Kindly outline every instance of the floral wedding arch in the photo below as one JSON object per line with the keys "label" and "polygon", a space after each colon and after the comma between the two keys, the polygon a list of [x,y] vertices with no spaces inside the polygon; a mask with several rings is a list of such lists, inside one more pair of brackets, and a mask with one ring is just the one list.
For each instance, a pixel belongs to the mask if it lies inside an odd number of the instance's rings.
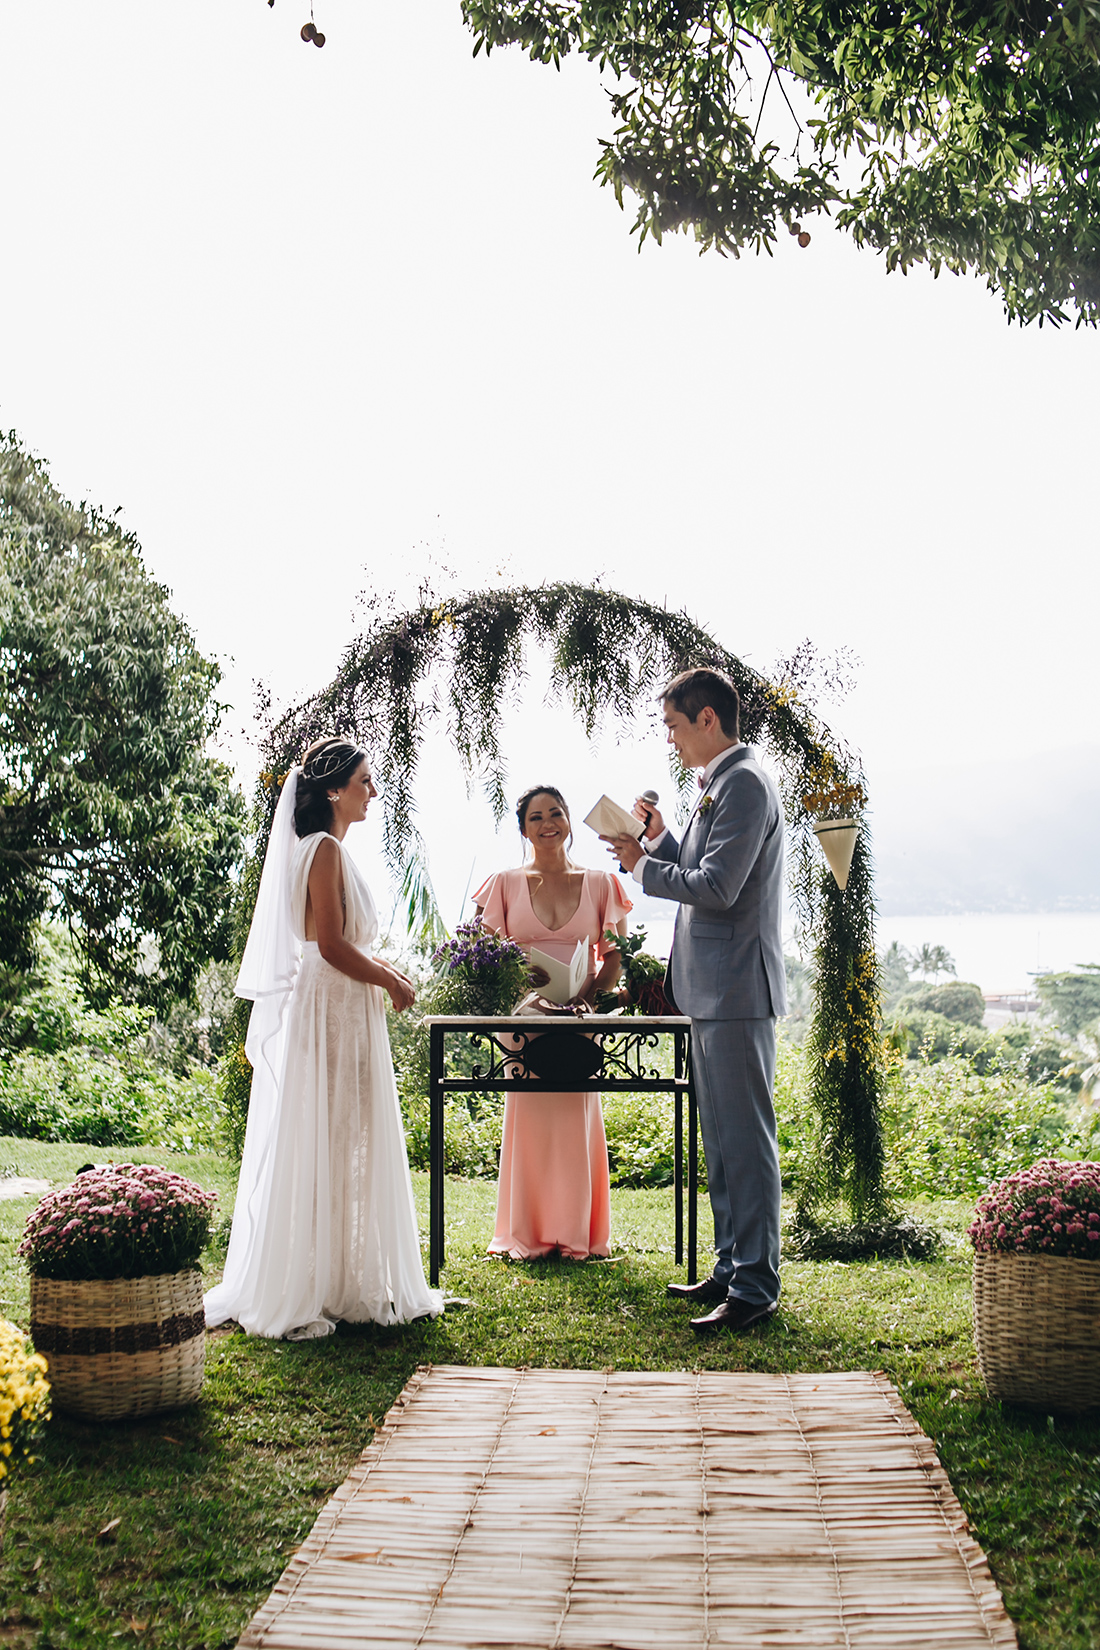
{"label": "floral wedding arch", "polygon": [[[803,1224],[813,1224],[815,1208],[839,1200],[857,1225],[887,1216],[880,1110],[883,1082],[869,840],[862,814],[867,800],[857,760],[815,715],[793,673],[774,683],[735,657],[688,617],[599,586],[561,584],[485,590],[445,599],[428,597],[406,614],[377,616],[346,649],[338,672],[326,688],[279,716],[266,735],[256,802],[257,844],[242,885],[239,925],[243,944],[282,776],[312,740],[327,732],[346,735],[365,745],[382,785],[385,854],[422,921],[432,920],[432,902],[414,817],[414,791],[424,731],[441,719],[471,784],[481,781],[498,822],[504,816],[506,767],[500,746],[502,716],[524,689],[527,645],[541,646],[550,656],[552,697],[569,706],[590,738],[607,716],[628,723],[674,673],[703,664],[727,671],[742,696],[742,738],[765,749],[775,766],[787,820],[789,884],[804,935],[813,951],[816,1007],[809,1036],[812,1093],[817,1116],[814,1169],[800,1200]],[[858,820],[852,863],[843,889],[826,866],[812,826],[842,816]]]}

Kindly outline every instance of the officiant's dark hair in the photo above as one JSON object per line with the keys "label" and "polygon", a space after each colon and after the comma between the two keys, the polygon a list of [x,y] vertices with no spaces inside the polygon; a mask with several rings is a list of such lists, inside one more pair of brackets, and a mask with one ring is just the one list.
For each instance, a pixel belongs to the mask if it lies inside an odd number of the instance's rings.
{"label": "officiant's dark hair", "polygon": [[342,789],[368,754],[363,748],[349,741],[330,736],[317,741],[303,754],[295,803],[294,825],[298,838],[319,832],[330,832],[333,821],[333,807],[328,798],[329,790]]}
{"label": "officiant's dark hair", "polygon": [[669,682],[659,695],[660,702],[671,704],[673,709],[694,722],[705,707],[710,706],[717,715],[724,734],[730,739],[739,740],[740,696],[732,681],[722,672],[707,668],[694,668],[680,673]]}
{"label": "officiant's dark hair", "polygon": [[561,792],[553,785],[536,785],[525,791],[518,800],[516,807],[516,814],[521,836],[525,838],[525,825],[527,812],[533,799],[540,794],[550,794],[562,808],[570,825],[570,834],[567,848],[572,842],[571,818],[568,806]]}

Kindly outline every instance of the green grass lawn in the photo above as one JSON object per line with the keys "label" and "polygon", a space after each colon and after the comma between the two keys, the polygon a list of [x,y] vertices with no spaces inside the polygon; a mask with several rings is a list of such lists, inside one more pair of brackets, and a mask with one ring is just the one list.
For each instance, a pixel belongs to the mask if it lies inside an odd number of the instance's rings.
{"label": "green grass lawn", "polygon": [[[1095,1650],[1100,1643],[1100,1421],[1053,1418],[988,1402],[977,1377],[970,1328],[970,1262],[961,1238],[969,1206],[944,1202],[922,1207],[955,1236],[935,1263],[786,1264],[782,1309],[771,1324],[746,1336],[698,1342],[688,1327],[688,1310],[664,1298],[664,1283],[673,1279],[671,1191],[613,1191],[613,1238],[620,1258],[608,1265],[506,1264],[483,1256],[492,1228],[494,1188],[488,1183],[456,1181],[448,1185],[448,1291],[474,1302],[434,1322],[400,1329],[344,1328],[328,1340],[298,1344],[258,1342],[234,1331],[210,1336],[203,1399],[189,1410],[145,1421],[93,1426],[54,1417],[35,1466],[14,1483],[0,1573],[0,1646],[231,1645],[416,1365],[424,1362],[636,1369],[793,1371],[884,1368],[936,1446],[1029,1650]],[[234,1169],[221,1158],[0,1140],[0,1165],[60,1183],[91,1157],[162,1162],[219,1192],[223,1211],[231,1207]],[[28,1324],[28,1280],[13,1252],[33,1200],[0,1203],[0,1313]],[[426,1231],[427,1177],[414,1176],[422,1227]],[[112,1519],[121,1520],[110,1543],[96,1535]]]}

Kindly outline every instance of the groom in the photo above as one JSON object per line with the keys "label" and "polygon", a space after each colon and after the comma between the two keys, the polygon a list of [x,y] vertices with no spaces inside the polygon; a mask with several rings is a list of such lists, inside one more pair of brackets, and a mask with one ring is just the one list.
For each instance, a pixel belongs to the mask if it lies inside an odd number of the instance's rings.
{"label": "groom", "polygon": [[775,1017],[787,1011],[781,932],[783,881],[784,817],[776,789],[739,736],[739,696],[732,682],[717,670],[693,669],[676,676],[661,693],[667,737],[685,767],[700,769],[700,795],[680,844],[654,810],[641,844],[629,835],[612,839],[612,851],[649,895],[679,903],[665,989],[680,1012],[691,1016],[693,1067],[715,1229],[716,1261],[712,1276],[695,1285],[670,1284],[668,1294],[714,1307],[690,1322],[697,1333],[745,1329],[775,1313],[779,1292],[780,1181],[774,1105]]}

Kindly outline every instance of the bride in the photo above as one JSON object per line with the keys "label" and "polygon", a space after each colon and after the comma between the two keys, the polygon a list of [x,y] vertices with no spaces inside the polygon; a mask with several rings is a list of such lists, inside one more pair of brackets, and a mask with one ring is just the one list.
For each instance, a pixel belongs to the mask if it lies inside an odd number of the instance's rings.
{"label": "bride", "polygon": [[443,1299],[424,1279],[403,1129],[385,1021],[383,991],[400,1011],[414,1002],[414,986],[404,974],[371,954],[379,923],[370,892],[343,844],[349,826],[363,820],[375,792],[365,752],[347,741],[329,737],[316,742],[286,777],[273,822],[257,903],[236,987],[237,994],[254,1001],[245,1048],[253,1071],[245,1145],[223,1282],[204,1297],[208,1327],[235,1318],[250,1335],[303,1340],[330,1334],[339,1320],[393,1324],[440,1313]]}

